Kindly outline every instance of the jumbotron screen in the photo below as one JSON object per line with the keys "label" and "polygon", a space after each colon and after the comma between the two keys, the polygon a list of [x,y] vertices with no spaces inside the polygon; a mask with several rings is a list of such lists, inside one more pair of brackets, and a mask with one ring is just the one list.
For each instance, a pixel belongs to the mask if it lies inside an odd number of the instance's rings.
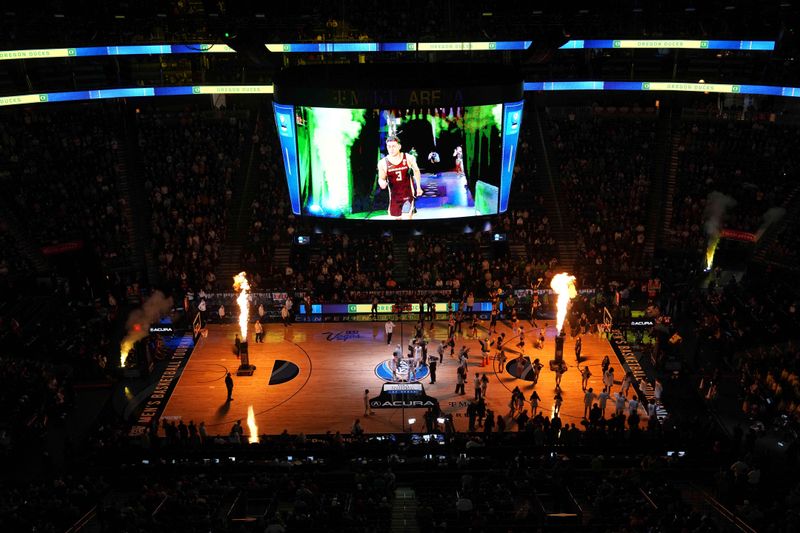
{"label": "jumbotron screen", "polygon": [[380,220],[441,219],[488,215],[504,212],[507,208],[522,115],[523,102],[505,104],[407,109],[363,109],[316,107],[274,104],[276,119],[294,214],[323,217]]}

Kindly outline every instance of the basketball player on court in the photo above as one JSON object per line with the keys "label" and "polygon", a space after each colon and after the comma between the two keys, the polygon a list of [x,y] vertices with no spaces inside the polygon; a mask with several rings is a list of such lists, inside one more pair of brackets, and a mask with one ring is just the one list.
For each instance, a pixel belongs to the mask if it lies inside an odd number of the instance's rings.
{"label": "basketball player on court", "polygon": [[378,164],[379,177],[378,182],[381,189],[389,188],[390,199],[389,204],[389,215],[397,219],[411,219],[413,215],[415,199],[422,195],[420,179],[421,174],[415,157],[410,154],[401,152],[401,143],[396,135],[388,135],[386,142],[388,155],[380,160]]}

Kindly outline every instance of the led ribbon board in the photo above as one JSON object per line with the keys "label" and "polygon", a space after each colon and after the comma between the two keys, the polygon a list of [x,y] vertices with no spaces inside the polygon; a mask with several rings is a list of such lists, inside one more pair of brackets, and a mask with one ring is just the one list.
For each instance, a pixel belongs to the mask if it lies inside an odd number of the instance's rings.
{"label": "led ribbon board", "polygon": [[740,50],[767,51],[775,50],[775,41],[764,41],[706,40],[663,39],[655,40],[627,40],[617,39],[615,40],[571,40],[559,48],[563,50],[568,49],[675,49]]}
{"label": "led ribbon board", "polygon": [[[268,51],[278,53],[356,53],[389,52],[444,51],[494,51],[525,50],[531,46],[532,41],[480,41],[478,42],[436,42],[428,43],[406,42],[383,43],[373,42],[333,42],[311,43],[273,43],[264,45]],[[231,46],[220,43],[196,43],[192,44],[163,44],[81,47],[13,50],[0,50],[0,60],[37,59],[139,55],[158,55],[216,53],[237,53]]]}
{"label": "led ribbon board", "polygon": [[[769,86],[765,85],[661,82],[573,81],[556,81],[552,82],[524,82],[524,91],[599,91],[616,90],[639,91],[669,91],[763,95],[789,97],[800,97],[800,87]],[[137,97],[168,96],[211,94],[273,94],[273,85],[254,85],[252,86],[183,86],[161,87],[141,87],[80,91],[40,93],[0,96],[0,107],[6,106],[73,101]]]}
{"label": "led ribbon board", "polygon": [[[528,50],[534,41],[519,41],[420,42],[326,42],[304,43],[270,43],[264,45],[268,51],[275,53],[375,53],[384,52],[503,51]],[[237,53],[231,46],[220,43],[195,43],[191,44],[157,44],[10,50],[0,50],[0,60],[42,59],[139,55],[159,55],[213,53]],[[559,48],[563,50],[576,49],[687,49],[772,51],[775,47],[775,41],[697,40],[682,39],[632,40],[620,39],[590,40],[571,40]]]}
{"label": "led ribbon board", "polygon": [[[359,304],[355,303],[349,304],[312,304],[312,314],[372,314],[372,305],[368,303]],[[492,311],[492,305],[491,301],[476,301],[473,307],[473,312],[481,312],[488,313]],[[378,313],[396,313],[395,303],[378,303]],[[408,304],[403,313],[406,314],[420,314],[419,303]],[[447,302],[434,302],[435,308],[437,313],[443,313],[447,312]],[[306,314],[306,308],[305,304],[300,304],[299,309],[300,314]],[[451,302],[452,309],[457,311],[460,306],[458,302]],[[504,305],[501,301],[499,308],[501,311],[505,309]],[[427,304],[425,307],[427,314]]]}
{"label": "led ribbon board", "polygon": [[271,43],[265,45],[268,51],[276,53],[364,53],[387,52],[448,51],[492,51],[525,50],[531,46],[532,41],[480,41],[478,42],[392,42],[388,43],[368,42],[330,42],[308,43]]}
{"label": "led ribbon board", "polygon": [[182,54],[211,53],[235,53],[235,50],[224,44],[199,44],[174,44],[131,45],[99,47],[81,47],[42,49],[10,50],[0,51],[0,60],[31,59],[45,59],[75,57],[120,56],[131,55],[159,55]]}
{"label": "led ribbon board", "polygon": [[136,97],[171,96],[211,94],[273,94],[273,85],[235,85],[233,86],[183,86],[161,87],[141,87],[80,91],[76,91],[15,95],[0,97],[0,107],[5,106],[44,103]]}
{"label": "led ribbon board", "polygon": [[800,87],[789,87],[742,84],[689,83],[675,82],[630,82],[608,81],[558,81],[556,82],[528,82],[524,84],[525,91],[610,91],[615,90],[638,91],[668,91],[736,94],[763,95],[793,97],[800,97]]}

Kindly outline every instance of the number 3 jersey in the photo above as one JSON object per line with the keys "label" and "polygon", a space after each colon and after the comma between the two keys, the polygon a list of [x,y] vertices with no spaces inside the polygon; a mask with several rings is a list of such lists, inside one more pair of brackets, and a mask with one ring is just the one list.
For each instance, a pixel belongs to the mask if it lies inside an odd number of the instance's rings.
{"label": "number 3 jersey", "polygon": [[411,174],[405,153],[402,153],[402,159],[396,164],[392,163],[387,156],[385,159],[388,185],[390,193],[390,203],[389,210],[391,216],[398,216],[402,213],[403,207],[406,202],[413,202],[414,198],[412,184]]}

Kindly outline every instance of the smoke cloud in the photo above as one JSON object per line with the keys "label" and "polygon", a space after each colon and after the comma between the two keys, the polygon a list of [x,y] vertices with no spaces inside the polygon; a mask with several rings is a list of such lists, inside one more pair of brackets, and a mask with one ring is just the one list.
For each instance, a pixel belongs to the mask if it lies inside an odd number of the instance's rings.
{"label": "smoke cloud", "polygon": [[737,203],[735,199],[718,191],[713,191],[708,196],[704,214],[705,222],[704,227],[709,240],[706,250],[705,259],[705,270],[709,271],[712,267],[716,249],[720,239],[719,235],[721,230],[722,219],[727,209],[734,207]]}
{"label": "smoke cloud", "polygon": [[712,191],[708,196],[704,216],[705,220],[704,227],[707,235],[711,238],[718,237],[721,230],[722,219],[726,211],[730,208],[734,207],[737,203],[735,199],[718,191]]}
{"label": "smoke cloud", "polygon": [[763,221],[756,234],[756,241],[758,241],[772,224],[780,220],[786,213],[786,209],[782,207],[772,207],[765,212],[763,216]]}
{"label": "smoke cloud", "polygon": [[149,327],[154,323],[158,322],[162,316],[166,314],[172,309],[173,301],[171,297],[167,298],[161,291],[156,291],[143,303],[142,307],[136,309],[131,312],[126,322],[126,327],[127,333],[121,344],[121,366],[124,367],[129,351],[137,341],[148,335]]}

